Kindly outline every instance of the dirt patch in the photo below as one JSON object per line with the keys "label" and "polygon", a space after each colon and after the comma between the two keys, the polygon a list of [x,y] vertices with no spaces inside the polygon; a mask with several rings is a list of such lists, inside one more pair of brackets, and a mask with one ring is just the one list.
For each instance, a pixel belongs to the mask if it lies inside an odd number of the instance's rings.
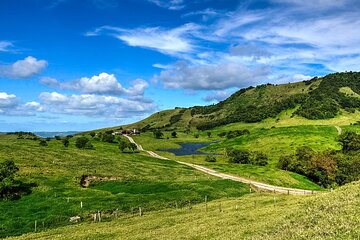
{"label": "dirt patch", "polygon": [[80,180],[80,185],[84,188],[90,187],[89,186],[91,182],[100,181],[113,181],[122,180],[122,178],[121,177],[109,176],[102,176],[86,175],[82,175],[81,179]]}

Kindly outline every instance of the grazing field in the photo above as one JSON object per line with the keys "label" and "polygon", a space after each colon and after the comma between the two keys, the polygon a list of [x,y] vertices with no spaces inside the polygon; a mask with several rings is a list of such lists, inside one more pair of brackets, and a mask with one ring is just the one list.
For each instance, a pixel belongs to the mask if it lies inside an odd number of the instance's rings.
{"label": "grazing field", "polygon": [[356,182],[344,186],[332,192],[305,196],[295,196],[264,194],[259,193],[247,195],[238,199],[217,200],[207,204],[207,212],[205,203],[199,204],[191,208],[169,209],[145,213],[142,217],[138,216],[125,215],[114,221],[103,223],[86,223],[56,229],[36,234],[28,234],[14,239],[65,239],[69,238],[74,239],[357,239],[360,233],[360,211],[358,207],[360,203],[359,193],[360,183]]}
{"label": "grazing field", "polygon": [[[80,216],[84,222],[92,220],[91,214],[101,211],[104,215],[102,220],[109,221],[115,210],[117,215],[126,214],[142,206],[143,212],[172,208],[176,205],[182,207],[202,202],[206,195],[209,201],[221,198],[240,197],[249,192],[249,188],[243,184],[211,177],[171,161],[158,160],[138,153],[121,153],[116,144],[99,142],[92,140],[95,150],[81,150],[74,147],[74,139],[71,139],[69,148],[64,147],[62,141],[50,140],[47,147],[40,147],[38,141],[18,139],[12,135],[0,135],[0,161],[12,159],[20,169],[19,178],[25,182],[38,184],[32,189],[33,193],[23,197],[19,200],[0,200],[0,237],[16,235],[34,231],[35,220],[37,223],[37,231],[42,231],[47,229],[70,224],[69,218],[73,216]],[[90,184],[89,188],[81,188],[80,181],[83,174],[100,178],[110,178],[114,181],[99,181]]]}

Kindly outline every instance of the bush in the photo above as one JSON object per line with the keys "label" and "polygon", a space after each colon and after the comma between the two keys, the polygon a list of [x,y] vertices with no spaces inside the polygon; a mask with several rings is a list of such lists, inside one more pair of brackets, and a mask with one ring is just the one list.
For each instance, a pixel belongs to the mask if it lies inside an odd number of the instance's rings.
{"label": "bush", "polygon": [[107,133],[107,132],[103,134],[102,137],[102,141],[104,142],[113,143],[115,138],[115,136],[110,133]]}
{"label": "bush", "polygon": [[89,134],[92,138],[95,137],[96,133],[94,132],[90,132]]}
{"label": "bush", "polygon": [[20,181],[15,179],[16,174],[19,169],[15,164],[13,160],[7,160],[1,163],[0,164],[0,198],[19,198],[22,192],[23,193],[27,193],[27,194],[31,193],[30,187],[34,185],[28,184],[24,184],[24,183]]}
{"label": "bush", "polygon": [[84,149],[86,145],[89,141],[89,139],[83,136],[81,137],[79,137],[76,139],[75,146],[80,149]]}
{"label": "bush", "polygon": [[208,162],[216,162],[217,161],[215,156],[211,156],[209,155],[205,157],[205,161]]}
{"label": "bush", "polygon": [[256,152],[258,153],[255,153],[255,156],[252,162],[252,164],[260,166],[266,166],[268,163],[268,156],[264,153],[260,152]]}
{"label": "bush", "polygon": [[229,161],[230,163],[234,163],[247,164],[251,163],[250,158],[250,152],[246,150],[242,150],[232,149],[228,154],[230,158]]}
{"label": "bush", "polygon": [[66,147],[70,146],[69,145],[69,143],[70,143],[68,138],[64,138],[62,141],[63,145]]}
{"label": "bush", "polygon": [[345,152],[354,151],[360,150],[360,135],[356,133],[351,131],[346,131],[348,132],[343,132],[339,137],[339,141],[342,146],[342,150]]}
{"label": "bush", "polygon": [[61,140],[61,137],[59,136],[55,136],[56,141],[57,140]]}
{"label": "bush", "polygon": [[48,146],[48,144],[46,140],[42,139],[41,141],[40,139],[39,145],[42,146]]}
{"label": "bush", "polygon": [[93,150],[94,148],[94,147],[90,141],[89,141],[85,144],[84,149]]}
{"label": "bush", "polygon": [[164,134],[158,129],[157,129],[153,131],[154,136],[157,140],[158,139],[162,138]]}
{"label": "bush", "polygon": [[174,130],[171,134],[173,138],[176,138],[177,136],[176,130],[175,132]]}

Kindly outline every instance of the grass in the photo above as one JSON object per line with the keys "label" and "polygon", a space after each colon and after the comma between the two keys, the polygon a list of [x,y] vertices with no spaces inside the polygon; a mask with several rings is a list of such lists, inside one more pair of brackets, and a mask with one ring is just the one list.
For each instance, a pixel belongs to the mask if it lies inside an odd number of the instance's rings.
{"label": "grass", "polygon": [[[243,184],[220,179],[206,175],[172,161],[159,160],[140,154],[121,153],[115,144],[92,141],[96,150],[79,150],[74,147],[74,140],[72,140],[69,148],[65,148],[60,141],[51,140],[48,147],[40,147],[37,141],[16,139],[12,136],[0,135],[0,160],[13,159],[20,168],[19,178],[26,182],[37,183],[37,187],[33,188],[33,193],[18,200],[0,200],[0,237],[23,234],[34,230],[34,222],[37,221],[39,231],[69,224],[69,217],[79,215],[86,221],[91,221],[91,214],[100,211],[110,215],[115,209],[119,209],[119,214],[125,214],[131,212],[132,208],[142,207],[146,211],[158,210],[174,206],[176,201],[180,207],[190,202],[194,204],[202,201],[204,196],[208,196],[210,201],[221,198],[234,197],[239,197],[249,192],[248,187]],[[83,188],[79,185],[82,174],[101,176],[109,176],[116,177],[116,181],[92,183],[89,188]],[[79,208],[82,201],[84,208]]]}
{"label": "grass", "polygon": [[14,239],[128,239],[357,239],[360,233],[360,212],[359,208],[360,202],[359,193],[360,183],[356,182],[344,186],[332,192],[315,195],[299,196],[276,195],[276,202],[274,206],[274,196],[270,194],[255,193],[238,198],[212,201],[208,204],[207,211],[204,203],[194,206],[190,209],[186,207],[179,209],[168,209],[146,213],[143,217],[124,215],[115,221],[99,223],[84,223],[52,230],[36,234],[28,234]]}

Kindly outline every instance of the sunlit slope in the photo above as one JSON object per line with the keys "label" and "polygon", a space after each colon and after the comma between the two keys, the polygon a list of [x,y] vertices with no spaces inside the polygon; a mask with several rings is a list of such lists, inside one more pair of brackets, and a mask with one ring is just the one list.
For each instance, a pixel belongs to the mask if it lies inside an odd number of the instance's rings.
{"label": "sunlit slope", "polygon": [[186,207],[179,209],[169,209],[164,211],[145,213],[143,217],[127,215],[111,222],[73,225],[69,227],[61,228],[37,234],[28,234],[16,239],[130,239],[357,239],[360,233],[360,211],[359,207],[360,201],[359,195],[360,183],[356,182],[344,186],[332,192],[306,196],[295,196],[264,194],[252,194],[236,199],[215,201],[208,204],[207,211],[204,203],[194,206],[190,209]]}

